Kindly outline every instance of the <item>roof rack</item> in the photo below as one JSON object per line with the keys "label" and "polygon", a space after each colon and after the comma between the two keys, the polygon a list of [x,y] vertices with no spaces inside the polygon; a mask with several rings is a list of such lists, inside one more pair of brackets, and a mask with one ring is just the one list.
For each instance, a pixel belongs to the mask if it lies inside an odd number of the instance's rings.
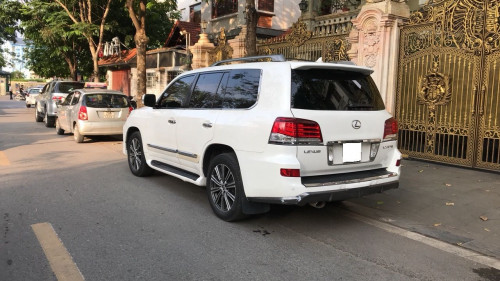
{"label": "roof rack", "polygon": [[227,63],[239,61],[243,61],[247,62],[250,61],[254,61],[262,59],[271,59],[272,62],[285,62],[286,60],[283,55],[279,54],[280,55],[270,55],[254,56],[238,58],[223,60],[214,63],[210,66],[216,66]]}

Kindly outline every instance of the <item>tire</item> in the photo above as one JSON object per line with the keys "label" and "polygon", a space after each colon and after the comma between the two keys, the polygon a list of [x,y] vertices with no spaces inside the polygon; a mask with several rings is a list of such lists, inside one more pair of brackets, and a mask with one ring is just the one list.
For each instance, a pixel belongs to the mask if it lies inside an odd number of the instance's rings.
{"label": "tire", "polygon": [[30,104],[26,104],[26,107],[29,108],[32,106]]}
{"label": "tire", "polygon": [[48,116],[48,112],[46,108],[45,113],[44,122],[46,127],[51,128],[49,127],[54,127],[54,117],[52,117]]}
{"label": "tire", "polygon": [[128,162],[130,170],[134,175],[139,177],[143,177],[151,175],[155,171],[150,167],[149,167],[145,159],[143,147],[142,140],[140,132],[136,131],[129,136],[126,143],[127,149]]}
{"label": "tire", "polygon": [[74,132],[73,130],[74,138],[75,142],[78,143],[82,143],[84,139],[84,136],[80,133],[78,124],[75,124],[74,127]]}
{"label": "tire", "polygon": [[35,121],[38,122],[42,122],[43,120],[43,118],[38,111],[36,104],[35,106]]}
{"label": "tire", "polygon": [[55,122],[56,133],[59,135],[64,135],[64,131],[65,132],[61,127],[59,123],[59,119],[57,118]]}
{"label": "tire", "polygon": [[239,165],[235,155],[232,153],[224,153],[216,156],[211,160],[209,167],[207,179],[207,186],[206,190],[211,207],[216,216],[225,221],[235,221],[243,218],[247,216],[243,213],[243,200],[246,200],[243,187]]}

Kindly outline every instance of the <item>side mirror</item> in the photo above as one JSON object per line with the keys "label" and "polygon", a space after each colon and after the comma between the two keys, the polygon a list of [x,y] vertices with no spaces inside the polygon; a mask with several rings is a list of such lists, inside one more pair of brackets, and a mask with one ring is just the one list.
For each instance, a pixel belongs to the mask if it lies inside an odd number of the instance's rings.
{"label": "side mirror", "polygon": [[156,96],[153,94],[145,94],[143,97],[143,101],[144,105],[150,107],[154,107],[156,104]]}

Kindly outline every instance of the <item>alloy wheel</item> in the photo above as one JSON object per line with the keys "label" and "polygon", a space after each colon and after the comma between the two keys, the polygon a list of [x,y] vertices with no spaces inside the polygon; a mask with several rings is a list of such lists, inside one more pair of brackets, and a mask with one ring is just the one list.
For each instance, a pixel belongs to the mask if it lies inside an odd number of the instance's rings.
{"label": "alloy wheel", "polygon": [[135,171],[139,170],[142,164],[141,156],[142,156],[141,142],[136,138],[132,138],[129,147],[129,161],[131,165],[131,166]]}
{"label": "alloy wheel", "polygon": [[229,167],[223,164],[219,164],[214,167],[210,180],[210,194],[215,205],[218,209],[224,212],[229,211],[235,202],[236,198],[236,185],[233,173],[232,172]]}

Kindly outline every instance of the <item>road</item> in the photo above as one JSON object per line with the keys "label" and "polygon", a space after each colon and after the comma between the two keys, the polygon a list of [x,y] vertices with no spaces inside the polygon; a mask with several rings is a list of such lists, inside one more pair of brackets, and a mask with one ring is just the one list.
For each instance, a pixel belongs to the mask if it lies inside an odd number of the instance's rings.
{"label": "road", "polygon": [[[57,136],[54,128],[45,128],[43,124],[34,122],[34,109],[25,107],[23,102],[12,101],[0,96],[0,280],[194,280],[495,280],[497,275],[489,275],[487,266],[459,256],[374,225],[342,208],[342,204],[330,204],[322,209],[274,206],[270,213],[234,223],[222,222],[212,213],[204,189],[158,173],[148,178],[136,178],[129,171],[125,155],[121,151],[121,138],[99,138],[77,145],[71,135]],[[72,267],[76,269],[76,275],[65,275],[64,271]]]}

